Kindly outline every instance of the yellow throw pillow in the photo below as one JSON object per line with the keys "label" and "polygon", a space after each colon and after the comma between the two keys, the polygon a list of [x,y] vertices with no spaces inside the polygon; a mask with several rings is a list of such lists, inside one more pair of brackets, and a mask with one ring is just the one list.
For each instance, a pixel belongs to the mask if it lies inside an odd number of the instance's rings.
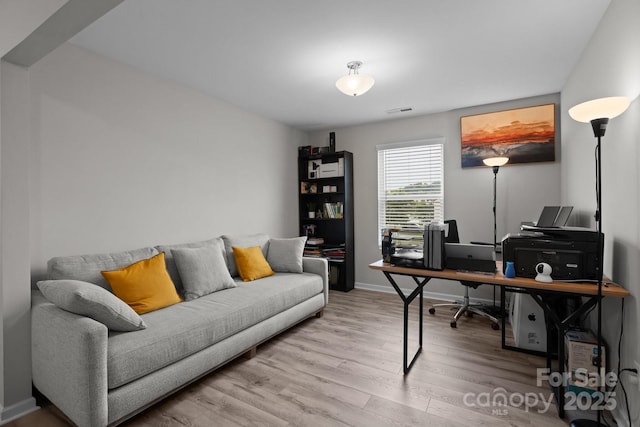
{"label": "yellow throw pillow", "polygon": [[141,260],[121,269],[100,272],[112,288],[114,294],[133,308],[136,313],[142,314],[175,304],[181,301],[165,266],[165,254],[163,252],[148,259]]}
{"label": "yellow throw pillow", "polygon": [[247,248],[243,248],[232,246],[233,254],[240,276],[244,282],[270,276],[275,274],[266,260],[260,247],[256,246]]}

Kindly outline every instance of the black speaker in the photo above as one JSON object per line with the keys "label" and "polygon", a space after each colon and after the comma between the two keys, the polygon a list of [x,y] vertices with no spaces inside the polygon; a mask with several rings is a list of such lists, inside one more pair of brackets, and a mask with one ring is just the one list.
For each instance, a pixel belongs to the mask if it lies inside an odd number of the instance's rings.
{"label": "black speaker", "polygon": [[424,267],[433,270],[443,270],[445,267],[445,224],[431,223],[424,226],[424,242],[423,247]]}
{"label": "black speaker", "polygon": [[330,132],[329,137],[329,152],[335,152],[335,132]]}

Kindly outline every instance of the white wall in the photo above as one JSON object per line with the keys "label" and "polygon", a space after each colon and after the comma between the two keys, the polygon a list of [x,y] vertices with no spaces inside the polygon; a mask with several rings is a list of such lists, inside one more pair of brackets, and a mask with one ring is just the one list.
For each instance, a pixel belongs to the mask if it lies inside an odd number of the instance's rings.
{"label": "white wall", "polygon": [[[493,174],[490,168],[461,168],[460,116],[559,102],[559,94],[552,94],[543,96],[451,111],[444,113],[377,123],[335,130],[337,150],[346,150],[354,153],[355,243],[355,271],[357,286],[392,290],[383,275],[368,268],[368,264],[382,258],[377,241],[377,158],[376,145],[385,143],[439,137],[445,137],[445,166],[444,170],[445,192],[445,218],[457,219],[462,242],[476,241],[493,242]],[[498,173],[497,208],[498,240],[508,232],[518,232],[521,221],[535,220],[544,205],[560,203],[560,163],[557,157],[555,162],[511,165],[502,167]],[[462,294],[462,287],[446,281],[438,283],[433,282],[426,287],[429,292],[448,294]],[[329,131],[311,133],[310,144],[317,146],[328,145]],[[471,291],[471,297],[493,298],[492,287],[486,286]],[[560,152],[560,142],[557,137],[556,153]],[[557,136],[559,134],[559,123],[556,119]]]}
{"label": "white wall", "polygon": [[25,219],[29,211],[29,180],[28,171],[29,141],[28,104],[14,101],[20,98],[20,94],[29,87],[24,71],[3,61],[0,65],[2,72],[0,82],[2,89],[2,154],[0,203],[2,207],[1,231],[2,235],[1,246],[2,259],[1,280],[3,284],[2,311],[3,321],[4,349],[3,356],[4,390],[5,396],[3,417],[7,418],[35,409],[35,401],[31,396],[31,373],[30,356],[31,352],[30,327],[30,307],[29,224]]}
{"label": "white wall", "polygon": [[[624,333],[622,349],[622,368],[633,367],[633,361],[640,361],[640,308],[637,296],[640,291],[640,173],[640,102],[637,98],[640,91],[640,2],[636,0],[614,0],[610,5],[597,30],[562,91],[563,121],[562,202],[574,204],[588,225],[595,226],[593,215],[595,208],[595,181],[594,148],[596,144],[590,125],[572,121],[567,112],[568,108],[583,101],[608,96],[626,95],[634,100],[625,114],[611,120],[602,142],[602,167],[603,229],[605,236],[605,273],[630,291],[632,296],[625,300]],[[611,357],[609,368],[615,370],[618,359],[617,348],[620,326],[620,300],[605,299],[603,317],[605,339],[608,343]],[[634,425],[640,425],[640,408],[637,403],[640,397],[636,386],[630,384],[624,375]],[[628,425],[621,403],[616,410],[619,425]],[[619,387],[616,396],[623,402]]]}
{"label": "white wall", "polygon": [[297,146],[307,144],[305,134],[169,82],[164,81],[70,45],[64,45],[27,70],[1,62],[1,168],[0,253],[2,261],[0,299],[3,320],[0,324],[1,356],[0,423],[36,408],[31,392],[30,327],[30,285],[44,276],[47,261],[51,256],[125,250],[148,245],[185,242],[230,233],[266,232],[274,236],[297,236]]}
{"label": "white wall", "polygon": [[[35,402],[31,395],[30,330],[30,306],[28,244],[28,223],[24,219],[28,214],[28,178],[27,173],[28,143],[23,139],[30,126],[25,122],[27,111],[26,104],[16,105],[12,103],[18,92],[23,91],[27,83],[23,77],[14,78],[18,73],[16,68],[2,62],[0,74],[0,105],[4,104],[0,111],[0,215],[0,364],[0,424],[36,409]],[[0,0],[0,58],[6,54],[67,1],[65,0]]]}
{"label": "white wall", "polygon": [[31,214],[31,262],[34,281],[41,277],[51,256],[127,250],[142,246],[207,239],[224,233],[266,232],[274,236],[297,236],[297,171],[296,166],[297,146],[306,144],[306,135],[286,126],[254,115],[167,81],[158,79],[67,43],[30,68],[32,133]]}

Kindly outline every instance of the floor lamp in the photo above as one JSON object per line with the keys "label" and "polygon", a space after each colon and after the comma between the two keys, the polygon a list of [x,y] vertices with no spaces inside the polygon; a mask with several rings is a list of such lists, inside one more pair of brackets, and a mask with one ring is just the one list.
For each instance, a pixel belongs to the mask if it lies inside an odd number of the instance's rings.
{"label": "floor lamp", "polygon": [[[504,165],[508,162],[509,158],[507,157],[492,157],[483,159],[483,163],[487,166],[491,166],[494,175],[493,186],[493,244],[494,252],[496,255],[498,251],[497,240],[497,214],[496,210],[497,192],[497,176],[500,166]],[[493,304],[494,316],[496,309],[496,295],[495,297],[496,288],[497,287],[493,286],[493,291],[494,295],[493,300]],[[500,316],[504,316],[504,313],[500,312]],[[504,307],[501,309],[504,310]]]}
{"label": "floor lamp", "polygon": [[[568,112],[572,119],[580,122],[591,123],[594,135],[597,139],[596,154],[596,196],[597,204],[595,218],[597,226],[598,269],[597,276],[598,291],[597,298],[597,333],[598,355],[597,362],[598,384],[597,389],[599,395],[602,390],[601,366],[602,338],[602,292],[603,270],[603,252],[604,245],[602,233],[602,226],[601,149],[601,140],[605,133],[609,119],[616,117],[624,112],[630,106],[630,101],[625,97],[608,97],[585,102],[572,107]],[[597,421],[582,419],[572,421],[569,427],[584,427],[601,426],[601,409],[597,409]]]}
{"label": "floor lamp", "polygon": [[504,165],[508,162],[509,158],[507,157],[492,157],[483,159],[483,163],[487,166],[493,167],[492,168],[494,176],[493,187],[493,241],[494,251],[498,252],[497,245],[497,230],[496,207],[496,198],[497,180],[497,176],[500,166]]}

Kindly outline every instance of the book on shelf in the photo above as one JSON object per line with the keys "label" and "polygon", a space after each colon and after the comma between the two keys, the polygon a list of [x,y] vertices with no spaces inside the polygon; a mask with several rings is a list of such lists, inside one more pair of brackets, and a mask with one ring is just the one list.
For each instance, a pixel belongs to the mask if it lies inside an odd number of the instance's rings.
{"label": "book on shelf", "polygon": [[303,256],[312,257],[323,257],[322,251],[318,249],[310,248],[305,248],[303,254]]}
{"label": "book on shelf", "polygon": [[306,242],[307,245],[320,245],[324,244],[324,239],[320,237],[309,237]]}
{"label": "book on shelf", "polygon": [[314,237],[308,239],[304,249],[304,256],[315,257],[322,257],[327,259],[332,262],[344,262],[345,254],[345,244],[332,244],[334,243],[324,244],[324,238]]}
{"label": "book on shelf", "polygon": [[323,214],[325,218],[343,218],[343,203],[339,202],[331,203],[328,202],[323,204]]}

